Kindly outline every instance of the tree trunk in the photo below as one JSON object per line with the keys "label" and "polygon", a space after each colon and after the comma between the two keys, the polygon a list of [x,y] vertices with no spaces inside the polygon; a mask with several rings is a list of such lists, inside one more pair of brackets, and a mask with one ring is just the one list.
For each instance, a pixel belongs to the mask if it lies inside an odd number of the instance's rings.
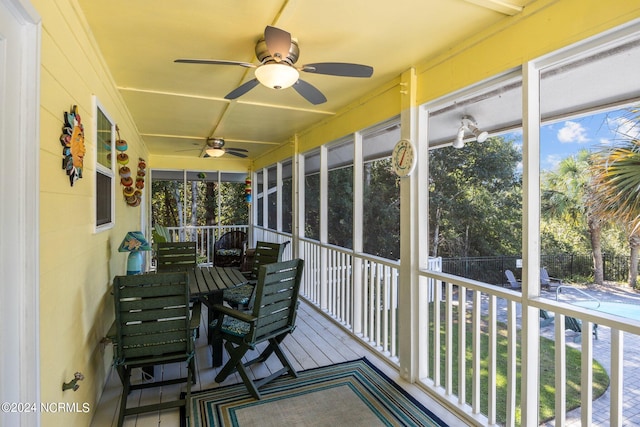
{"label": "tree trunk", "polygon": [[182,204],[179,188],[175,188],[173,193],[174,199],[176,203],[176,208],[178,220],[177,226],[179,227],[179,241],[185,241],[184,230],[184,222]]}
{"label": "tree trunk", "polygon": [[590,218],[588,221],[588,225],[592,247],[594,268],[594,280],[596,284],[603,285],[604,279],[603,260],[601,242],[601,224],[598,220]]}
{"label": "tree trunk", "polygon": [[640,251],[640,236],[636,234],[629,236],[630,253],[629,276],[629,286],[635,289],[637,286],[638,264],[638,255]]}
{"label": "tree trunk", "polygon": [[437,207],[435,214],[434,227],[433,242],[431,250],[431,256],[433,257],[437,257],[438,255],[439,239],[439,225],[441,213],[441,209]]}
{"label": "tree trunk", "polygon": [[193,227],[191,233],[191,238],[190,236],[191,241],[196,241],[197,229],[196,231],[197,221],[198,194],[198,182],[194,180],[191,183],[191,214],[190,225]]}
{"label": "tree trunk", "polygon": [[217,201],[214,182],[207,182],[206,185],[205,208],[205,217],[206,225],[211,226],[216,225],[215,217],[216,218]]}

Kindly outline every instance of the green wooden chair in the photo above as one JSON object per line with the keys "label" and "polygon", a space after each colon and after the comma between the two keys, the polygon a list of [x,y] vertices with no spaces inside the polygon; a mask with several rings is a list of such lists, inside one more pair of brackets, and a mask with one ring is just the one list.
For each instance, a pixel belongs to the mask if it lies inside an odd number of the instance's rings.
{"label": "green wooden chair", "polygon": [[196,242],[158,242],[156,250],[157,272],[183,271],[189,269],[195,268],[197,264],[196,257]]}
{"label": "green wooden chair", "polygon": [[[574,342],[580,342],[581,338],[582,328],[581,329],[582,322],[578,319],[569,316],[565,316],[565,330],[570,330],[574,331],[578,333],[574,338]],[[593,328],[593,335],[596,340],[598,339],[598,324],[594,323]]]}
{"label": "green wooden chair", "polygon": [[214,243],[214,265],[224,267],[228,267],[233,266],[240,267],[244,254],[245,247],[247,243],[247,236],[245,232],[238,230],[234,230],[225,233]]}
{"label": "green wooden chair", "polygon": [[539,310],[540,314],[540,326],[543,327],[547,326],[553,323],[554,319],[554,316],[552,316],[545,310],[541,309]]}
{"label": "green wooden chair", "polygon": [[[233,372],[237,370],[250,393],[257,399],[261,397],[259,388],[275,378],[287,373],[297,378],[297,373],[279,346],[284,338],[294,330],[299,292],[304,262],[299,259],[260,266],[253,309],[249,312],[240,311],[221,304],[213,306],[216,317],[212,324],[215,339],[225,339],[224,345],[230,357],[214,380],[220,384]],[[280,370],[260,380],[251,379],[247,368],[253,364],[266,361],[274,351],[283,366]],[[245,354],[263,342],[268,342],[266,348],[254,359],[243,362]]]}
{"label": "green wooden chair", "polygon": [[223,291],[223,300],[234,308],[251,307],[250,302],[254,292],[257,278],[259,272],[260,266],[282,261],[282,257],[284,249],[289,242],[281,243],[277,243],[258,241],[254,252],[252,266],[250,271],[246,272],[249,282],[240,286]]}
{"label": "green wooden chair", "polygon": [[[114,364],[123,385],[123,389],[117,426],[122,426],[125,416],[147,412],[153,412],[165,409],[186,406],[191,396],[191,386],[195,378],[195,332],[200,321],[200,304],[196,304],[190,309],[189,298],[188,274],[184,272],[117,276],[114,280],[115,330],[114,339]],[[132,390],[172,384],[176,384],[186,382],[186,393],[184,398],[170,401],[164,398],[161,403],[127,408],[127,397]],[[183,361],[187,366],[187,376],[183,378],[167,379],[132,385],[130,379],[133,368],[148,367]]]}

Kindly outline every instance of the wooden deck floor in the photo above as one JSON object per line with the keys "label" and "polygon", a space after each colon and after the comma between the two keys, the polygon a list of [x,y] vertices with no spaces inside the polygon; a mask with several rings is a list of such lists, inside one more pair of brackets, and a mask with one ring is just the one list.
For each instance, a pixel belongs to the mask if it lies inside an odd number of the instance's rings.
{"label": "wooden deck floor", "polygon": [[[297,370],[303,370],[366,357],[442,419],[452,426],[463,425],[459,420],[431,399],[424,391],[401,380],[396,370],[366,347],[355,340],[346,332],[307,303],[302,301],[298,312],[297,329],[282,342],[285,351]],[[91,426],[98,427],[110,427],[116,425],[122,387],[116,372],[112,370],[95,413]],[[221,386],[213,381],[220,368],[211,368],[211,349],[206,344],[206,334],[200,333],[196,357],[197,375],[197,384],[191,389],[194,391],[214,388]],[[179,414],[176,409],[127,417],[124,426],[136,427],[159,426],[179,426]],[[163,399],[173,400],[185,386],[183,384],[132,392],[129,398],[133,405],[155,403]],[[264,377],[281,366],[274,355],[264,364],[255,365],[252,372],[256,377]],[[184,372],[184,368],[177,364],[164,366],[161,373],[156,367],[156,375],[165,375],[172,378]],[[222,385],[241,382],[239,375],[235,372]],[[204,331],[205,314],[200,332]],[[224,351],[225,362],[228,357]]]}

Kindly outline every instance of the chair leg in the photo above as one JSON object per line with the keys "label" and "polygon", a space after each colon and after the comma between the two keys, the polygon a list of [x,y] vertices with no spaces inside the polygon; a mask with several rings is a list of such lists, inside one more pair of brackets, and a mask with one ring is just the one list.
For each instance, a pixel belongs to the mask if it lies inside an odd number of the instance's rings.
{"label": "chair leg", "polygon": [[261,396],[257,386],[254,382],[249,376],[244,364],[240,362],[237,367],[239,373],[245,385],[252,396],[260,401]]}
{"label": "chair leg", "polygon": [[267,360],[271,355],[274,351],[284,339],[286,335],[280,335],[276,337],[269,340],[269,344],[256,358],[251,361],[251,363],[258,362],[263,362]]}
{"label": "chair leg", "polygon": [[285,336],[279,336],[281,337],[274,338],[270,340],[270,345],[273,345],[273,349],[279,359],[283,365],[294,378],[298,377],[297,371],[292,367],[291,363],[280,347],[279,344]]}
{"label": "chair leg", "polygon": [[230,358],[215,378],[215,382],[221,383],[233,372],[238,369],[239,366],[242,366],[242,357],[247,352],[247,348],[243,346],[234,347],[232,343],[227,340],[224,345],[230,357]]}
{"label": "chair leg", "polygon": [[130,376],[131,372],[130,368],[123,366],[118,366],[117,370],[123,384],[123,389],[121,398],[119,414],[118,419],[118,427],[122,427],[123,425],[126,412],[126,407],[128,396],[130,392]]}

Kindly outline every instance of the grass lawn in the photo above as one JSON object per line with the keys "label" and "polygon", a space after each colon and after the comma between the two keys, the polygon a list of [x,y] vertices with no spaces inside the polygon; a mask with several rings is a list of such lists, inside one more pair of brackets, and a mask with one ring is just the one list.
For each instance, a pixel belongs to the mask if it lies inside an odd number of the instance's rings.
{"label": "grass lawn", "polygon": [[[540,405],[539,417],[541,422],[553,419],[555,411],[555,341],[540,337]],[[507,329],[505,324],[498,323],[497,352],[497,372],[496,376],[497,392],[497,421],[502,424],[506,421],[507,347]],[[580,407],[581,373],[581,352],[567,345],[566,350],[567,369],[566,376],[567,382],[566,405],[567,411]],[[486,415],[488,411],[488,335],[482,327],[481,342],[481,412]],[[610,379],[604,368],[597,361],[593,359],[593,399],[600,397],[608,388]],[[472,338],[470,317],[467,317],[466,336],[467,349],[466,354],[466,365],[467,369],[466,382],[466,401],[471,403],[471,367],[472,359],[471,348]],[[517,404],[516,413],[516,424],[520,426],[520,367],[523,362],[521,355],[520,338],[520,330],[518,330],[517,347],[516,351],[517,359],[517,376],[516,399]],[[454,356],[458,354],[457,306],[454,306],[453,348]],[[453,392],[458,395],[458,363],[453,362]],[[441,361],[445,356],[445,348],[443,344],[440,350]],[[441,379],[445,374],[445,367],[442,363],[440,367]],[[433,332],[433,319],[430,319],[430,337]],[[430,360],[433,360],[433,346],[430,346]],[[441,332],[441,344],[444,343],[444,328]],[[444,318],[444,304],[441,311]]]}

